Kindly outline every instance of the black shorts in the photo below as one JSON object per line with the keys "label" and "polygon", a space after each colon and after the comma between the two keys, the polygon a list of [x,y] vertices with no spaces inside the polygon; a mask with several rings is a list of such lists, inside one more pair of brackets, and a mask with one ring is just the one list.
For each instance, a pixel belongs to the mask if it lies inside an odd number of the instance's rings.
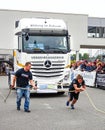
{"label": "black shorts", "polygon": [[79,96],[79,91],[78,93],[72,92],[70,92],[70,101],[72,101],[74,99],[78,100]]}

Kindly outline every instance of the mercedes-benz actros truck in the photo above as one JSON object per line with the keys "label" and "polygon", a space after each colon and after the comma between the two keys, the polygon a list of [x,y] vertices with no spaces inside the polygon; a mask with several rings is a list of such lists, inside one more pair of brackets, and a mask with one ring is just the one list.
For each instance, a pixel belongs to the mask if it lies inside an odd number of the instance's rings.
{"label": "mercedes-benz actros truck", "polygon": [[32,65],[31,70],[33,77],[33,79],[37,85],[38,89],[36,90],[31,89],[31,93],[56,93],[61,92],[59,93],[64,93],[66,88],[68,87],[70,83],[70,79],[69,74],[70,76],[70,70],[69,66],[70,62],[70,38],[66,24],[62,19],[38,18],[24,18],[17,21],[16,20],[15,27],[15,43],[18,42],[18,49],[14,50],[14,72],[25,65],[25,63],[29,61]]}

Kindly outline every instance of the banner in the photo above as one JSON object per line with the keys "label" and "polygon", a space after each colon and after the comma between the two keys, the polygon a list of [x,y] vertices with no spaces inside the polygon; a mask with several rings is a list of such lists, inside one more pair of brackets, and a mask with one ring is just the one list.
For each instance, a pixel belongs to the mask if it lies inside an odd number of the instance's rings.
{"label": "banner", "polygon": [[73,79],[77,77],[76,76],[79,74],[82,75],[86,85],[91,86],[95,86],[95,85],[96,71],[89,72],[85,71],[75,70],[70,70],[70,81],[71,83]]}
{"label": "banner", "polygon": [[96,83],[97,85],[101,86],[105,86],[105,74],[97,74]]}

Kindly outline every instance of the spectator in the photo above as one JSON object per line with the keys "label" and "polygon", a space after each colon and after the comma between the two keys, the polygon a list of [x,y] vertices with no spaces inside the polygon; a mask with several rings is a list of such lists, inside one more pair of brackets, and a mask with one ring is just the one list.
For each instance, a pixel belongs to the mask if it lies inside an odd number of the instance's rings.
{"label": "spectator", "polygon": [[87,63],[86,61],[86,66],[85,71],[91,72],[92,71],[92,67],[91,62],[89,62]]}
{"label": "spectator", "polygon": [[104,73],[105,75],[105,63],[102,63],[102,66],[101,73]]}
{"label": "spectator", "polygon": [[96,71],[97,73],[101,73],[102,67],[101,63],[98,63],[97,66]]}
{"label": "spectator", "polygon": [[2,69],[2,72],[4,75],[5,71],[5,67],[6,67],[4,62],[3,61],[1,65]]}
{"label": "spectator", "polygon": [[80,64],[80,69],[81,71],[85,71],[86,69],[86,67],[87,61],[83,61],[81,65]]}
{"label": "spectator", "polygon": [[91,70],[93,71],[96,70],[97,66],[96,68],[96,62],[92,62]]}
{"label": "spectator", "polygon": [[6,70],[5,68],[6,74],[7,76],[9,73],[9,65],[6,65]]}
{"label": "spectator", "polygon": [[72,69],[74,70],[77,69],[77,63],[72,63],[71,68]]}

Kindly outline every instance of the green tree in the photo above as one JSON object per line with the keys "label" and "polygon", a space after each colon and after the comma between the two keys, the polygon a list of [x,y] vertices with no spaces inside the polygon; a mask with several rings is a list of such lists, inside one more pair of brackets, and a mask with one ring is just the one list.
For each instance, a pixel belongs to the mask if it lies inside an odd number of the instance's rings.
{"label": "green tree", "polygon": [[95,58],[98,59],[102,60],[102,56],[100,55],[99,55]]}
{"label": "green tree", "polygon": [[81,59],[83,58],[81,53],[79,53],[79,60],[83,60]]}
{"label": "green tree", "polygon": [[89,58],[89,54],[88,53],[84,53],[83,55],[83,59],[88,60]]}
{"label": "green tree", "polygon": [[76,60],[76,54],[74,54],[72,55],[74,60]]}

